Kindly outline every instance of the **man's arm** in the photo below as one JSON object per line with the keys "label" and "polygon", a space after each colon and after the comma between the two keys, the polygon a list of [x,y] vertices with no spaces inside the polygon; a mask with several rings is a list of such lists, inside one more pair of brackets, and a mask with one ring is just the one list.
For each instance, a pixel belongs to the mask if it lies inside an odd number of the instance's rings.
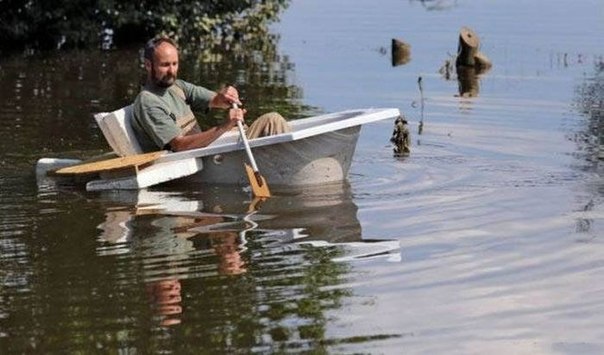
{"label": "man's arm", "polygon": [[188,135],[180,135],[172,139],[169,144],[173,151],[179,151],[205,147],[220,137],[223,133],[227,132],[237,125],[237,121],[243,120],[244,110],[240,109],[230,109],[229,112],[228,120],[221,125],[213,127],[205,131]]}
{"label": "man's arm", "polygon": [[232,86],[225,87],[217,92],[207,89],[201,86],[195,85],[179,79],[176,84],[176,85],[182,89],[185,94],[186,100],[193,110],[204,110],[208,108],[218,108],[227,109],[231,108],[233,103],[241,105],[237,89]]}

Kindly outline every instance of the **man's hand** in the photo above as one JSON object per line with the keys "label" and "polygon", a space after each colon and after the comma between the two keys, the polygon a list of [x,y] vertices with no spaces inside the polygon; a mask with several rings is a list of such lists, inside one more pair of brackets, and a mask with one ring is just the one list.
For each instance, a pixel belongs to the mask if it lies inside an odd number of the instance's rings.
{"label": "man's hand", "polygon": [[219,91],[212,99],[210,103],[210,107],[219,108],[228,108],[232,107],[232,104],[235,103],[239,105],[241,104],[238,92],[236,88],[232,86],[227,86]]}
{"label": "man's hand", "polygon": [[235,108],[231,108],[229,111],[228,120],[225,124],[227,125],[228,129],[230,129],[236,126],[237,125],[237,121],[243,121],[246,111],[245,109]]}

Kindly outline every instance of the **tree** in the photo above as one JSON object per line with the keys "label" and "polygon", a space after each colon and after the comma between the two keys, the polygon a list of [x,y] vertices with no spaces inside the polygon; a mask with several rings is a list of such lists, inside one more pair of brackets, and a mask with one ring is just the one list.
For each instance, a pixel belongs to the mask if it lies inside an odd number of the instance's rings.
{"label": "tree", "polygon": [[184,0],[171,2],[155,0],[124,1],[111,0],[14,0],[0,0],[0,49],[7,51],[21,49],[45,50],[59,48],[99,46],[106,48],[151,37],[158,34],[166,34],[180,41],[196,45],[209,41],[221,41],[240,38],[246,35],[266,31],[267,24],[276,19],[281,10],[287,7],[289,0]]}

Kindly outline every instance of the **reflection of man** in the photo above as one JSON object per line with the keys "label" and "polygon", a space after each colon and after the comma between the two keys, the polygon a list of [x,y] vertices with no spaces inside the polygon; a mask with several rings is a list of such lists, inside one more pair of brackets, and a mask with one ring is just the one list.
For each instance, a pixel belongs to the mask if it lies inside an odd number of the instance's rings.
{"label": "reflection of man", "polygon": [[[105,222],[99,226],[103,231],[102,240],[112,243],[129,243],[129,249],[138,251],[142,257],[141,261],[144,267],[143,275],[146,280],[146,290],[153,310],[160,318],[160,326],[171,326],[181,323],[182,306],[181,285],[179,277],[185,277],[193,255],[189,252],[203,249],[213,251],[217,258],[216,266],[219,275],[238,275],[246,272],[246,265],[240,253],[241,239],[236,231],[213,231],[213,227],[217,228],[225,223],[225,218],[219,214],[211,215],[170,215],[154,214],[158,211],[138,210],[134,212],[117,209],[108,209]],[[149,226],[138,223],[132,223],[133,217],[145,215],[141,221],[148,220]],[[145,233],[139,236],[135,231],[133,226],[141,226]],[[99,248],[99,253],[109,255],[103,248]],[[155,228],[144,228],[151,226]]]}
{"label": "reflection of man", "polygon": [[[217,93],[202,87],[177,79],[179,64],[179,56],[176,43],[167,36],[148,41],[144,51],[144,61],[147,77],[144,87],[134,102],[132,126],[143,151],[147,152],[165,149],[176,151],[205,147],[236,126],[237,122],[242,120],[246,110],[231,108],[232,104],[240,104],[238,91],[232,86],[226,87]],[[278,113],[270,113],[259,118],[251,125],[247,135],[251,138],[290,131],[287,123]],[[211,128],[205,131],[201,130],[192,111],[204,111],[213,108],[229,109],[227,119],[223,124]]]}
{"label": "reflection of man", "polygon": [[247,271],[245,263],[239,251],[239,241],[238,234],[234,232],[222,232],[220,233],[213,233],[209,236],[211,245],[219,259],[218,264],[218,272],[222,275],[238,275]]}
{"label": "reflection of man", "polygon": [[182,299],[181,294],[181,285],[179,279],[168,279],[148,283],[146,287],[150,300],[150,301],[156,308],[157,313],[162,317],[161,324],[163,326],[169,326],[178,324],[181,322],[180,317],[182,310],[180,303]]}
{"label": "reflection of man", "polygon": [[[209,249],[213,250],[218,259],[218,273],[222,275],[237,275],[247,271],[245,263],[240,254],[240,247],[241,241],[237,232],[231,231],[213,231],[211,227],[216,226],[224,222],[224,217],[217,215],[215,216],[206,216],[195,218],[192,222],[173,229],[176,233],[187,233],[189,238],[196,236],[193,240],[195,249]],[[193,235],[191,233],[198,232]]]}

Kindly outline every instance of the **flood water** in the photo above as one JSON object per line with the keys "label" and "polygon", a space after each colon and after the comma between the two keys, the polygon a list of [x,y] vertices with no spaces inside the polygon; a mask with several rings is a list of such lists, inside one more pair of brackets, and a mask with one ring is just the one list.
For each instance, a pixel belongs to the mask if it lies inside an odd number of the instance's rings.
{"label": "flood water", "polygon": [[[347,182],[296,191],[284,191],[251,209],[249,191],[239,187],[172,184],[136,192],[89,193],[76,186],[59,186],[35,178],[34,163],[41,157],[81,158],[96,155],[109,149],[90,114],[127,105],[136,93],[140,75],[137,48],[3,58],[0,62],[0,189],[0,353],[271,353],[276,352],[417,354],[604,354],[604,184],[600,142],[604,93],[604,5],[600,0],[441,1],[388,0],[380,1],[306,0],[292,2],[273,27],[264,50],[240,56],[205,54],[184,57],[180,77],[214,88],[226,82],[239,85],[251,116],[275,108],[290,118],[362,107],[398,107],[408,120],[412,143],[409,157],[395,157],[389,141],[394,121],[384,121],[363,127]],[[469,26],[481,37],[481,50],[494,64],[488,72],[468,78],[475,96],[468,97],[454,72],[450,76],[438,70],[456,53],[460,27]],[[412,45],[410,60],[405,65],[391,65],[390,39],[398,38]]]}

